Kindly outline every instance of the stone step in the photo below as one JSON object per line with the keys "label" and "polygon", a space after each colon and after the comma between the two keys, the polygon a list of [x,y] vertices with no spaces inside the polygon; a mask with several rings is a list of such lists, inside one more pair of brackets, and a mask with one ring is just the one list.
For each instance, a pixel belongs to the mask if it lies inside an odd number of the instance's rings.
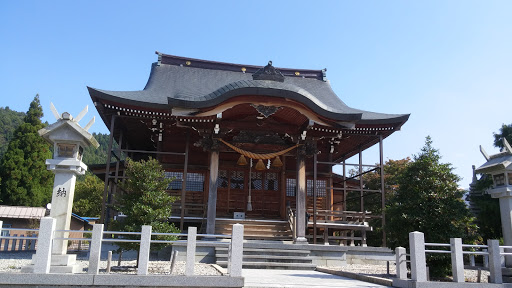
{"label": "stone step", "polygon": [[[282,249],[272,249],[250,248],[245,248],[245,246],[243,252],[244,256],[249,255],[265,255],[288,256],[292,256],[305,257],[309,255],[311,251],[307,250]],[[216,253],[225,254],[227,254],[228,248],[227,248],[220,247],[216,248]]]}
{"label": "stone step", "polygon": [[[297,270],[316,270],[316,264],[304,263],[291,263],[271,262],[243,262],[242,267],[249,269],[274,269]],[[217,265],[223,267],[227,267],[227,261],[217,261]]]}
{"label": "stone step", "polygon": [[502,270],[502,275],[505,276],[512,276],[512,268],[507,268],[503,267]]}
{"label": "stone step", "polygon": [[[312,259],[308,257],[287,256],[277,255],[243,255],[243,262],[270,262],[293,263],[312,263]],[[216,254],[217,261],[227,261],[228,254]]]}
{"label": "stone step", "polygon": [[[287,229],[252,229],[248,228],[247,230],[244,226],[244,233],[249,233],[247,232],[256,233],[277,233],[275,234],[283,233],[287,233],[285,234],[291,233],[291,230]],[[232,229],[221,228],[217,228],[216,231],[217,232],[231,233]]]}

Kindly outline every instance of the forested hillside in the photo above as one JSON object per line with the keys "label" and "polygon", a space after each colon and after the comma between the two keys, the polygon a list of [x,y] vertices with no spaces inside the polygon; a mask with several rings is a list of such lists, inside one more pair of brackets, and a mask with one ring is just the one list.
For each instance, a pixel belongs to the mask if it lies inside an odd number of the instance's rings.
{"label": "forested hillside", "polygon": [[0,107],[0,160],[5,152],[7,148],[9,141],[12,139],[14,130],[22,123],[25,116],[25,112],[19,112],[9,109],[9,107]]}

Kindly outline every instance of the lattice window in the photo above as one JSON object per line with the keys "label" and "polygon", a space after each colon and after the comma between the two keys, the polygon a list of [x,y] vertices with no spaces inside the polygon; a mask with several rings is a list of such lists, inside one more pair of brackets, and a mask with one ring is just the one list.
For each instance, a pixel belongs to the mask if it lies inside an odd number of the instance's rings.
{"label": "lattice window", "polygon": [[242,171],[232,171],[230,172],[231,188],[234,189],[244,189],[244,172]]}
{"label": "lattice window", "polygon": [[[318,180],[318,178],[316,182],[317,184],[317,197],[325,197],[326,195],[326,180]],[[307,196],[313,196],[313,186],[314,188],[313,182],[315,182],[311,179],[308,179],[307,182]]]}
{"label": "lattice window", "polygon": [[227,170],[219,170],[218,178],[217,183],[217,188],[228,188],[228,183]]}
{"label": "lattice window", "polygon": [[204,183],[205,179],[204,174],[200,173],[187,173],[186,191],[193,191],[202,192],[204,189]]}
{"label": "lattice window", "polygon": [[263,190],[263,173],[261,172],[252,172],[251,175],[251,188],[254,190]]}
{"label": "lattice window", "polygon": [[181,172],[172,172],[166,171],[165,174],[165,178],[174,178],[174,180],[169,184],[168,189],[171,190],[181,190],[182,186],[183,177],[183,173]]}
{"label": "lattice window", "polygon": [[286,196],[296,196],[296,179],[291,178],[287,178],[286,181]]}
{"label": "lattice window", "polygon": [[[204,175],[200,173],[187,173],[186,191],[203,191],[204,187]],[[174,178],[174,180],[169,184],[168,189],[171,190],[182,190],[183,172],[173,172],[165,171],[165,178]]]}
{"label": "lattice window", "polygon": [[277,173],[269,172],[267,174],[266,172],[265,185],[265,190],[276,191],[280,190],[279,189],[278,175]]}

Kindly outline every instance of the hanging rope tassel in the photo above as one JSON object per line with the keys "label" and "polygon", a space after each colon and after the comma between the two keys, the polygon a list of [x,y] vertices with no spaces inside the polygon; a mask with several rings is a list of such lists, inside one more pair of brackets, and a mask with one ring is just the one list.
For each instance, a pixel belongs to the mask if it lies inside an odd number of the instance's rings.
{"label": "hanging rope tassel", "polygon": [[259,159],[255,167],[256,170],[265,170],[266,168],[262,160],[260,159]]}

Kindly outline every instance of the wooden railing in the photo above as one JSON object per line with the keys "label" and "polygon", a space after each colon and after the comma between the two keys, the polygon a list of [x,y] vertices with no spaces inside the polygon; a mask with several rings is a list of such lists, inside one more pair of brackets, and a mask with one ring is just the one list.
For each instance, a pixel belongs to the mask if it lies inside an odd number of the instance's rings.
{"label": "wooden railing", "polygon": [[296,239],[296,217],[294,212],[290,206],[287,206],[287,219],[291,229],[294,242]]}
{"label": "wooden railing", "polygon": [[[371,212],[344,211],[322,210],[316,210],[316,222],[312,221],[315,217],[311,217],[307,227],[319,230],[323,230],[323,233],[317,235],[316,240],[323,239],[324,243],[328,243],[331,240],[340,241],[340,245],[349,245],[354,246],[356,241],[360,241],[362,246],[366,246],[366,231],[371,231],[372,229],[366,221],[373,218],[380,218],[380,216],[371,215]],[[360,231],[361,236],[355,236],[355,231]],[[329,229],[332,232],[338,232],[331,236],[329,233]],[[306,237],[310,239],[314,237],[313,235],[307,235]],[[313,210],[308,210],[308,213],[313,213]],[[316,242],[314,238],[313,240],[314,244]],[[350,240],[350,244],[346,242]]]}

